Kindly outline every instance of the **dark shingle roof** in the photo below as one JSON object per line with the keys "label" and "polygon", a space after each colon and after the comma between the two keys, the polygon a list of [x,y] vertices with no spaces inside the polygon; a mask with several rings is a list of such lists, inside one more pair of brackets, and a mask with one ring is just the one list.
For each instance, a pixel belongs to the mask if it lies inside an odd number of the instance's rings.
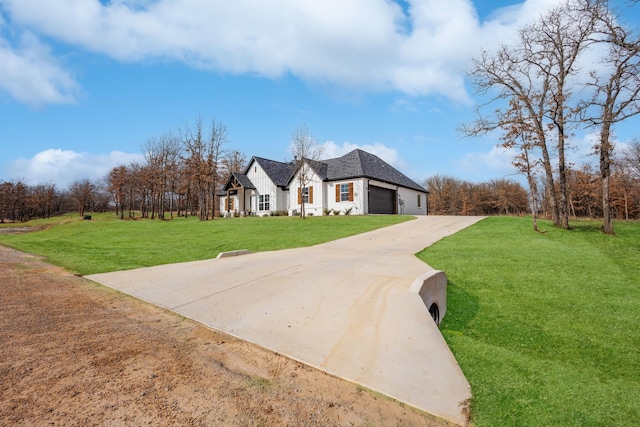
{"label": "dark shingle roof", "polygon": [[243,187],[251,189],[255,189],[255,187],[248,177],[244,174],[238,173],[234,173],[232,174]]}
{"label": "dark shingle roof", "polygon": [[397,185],[426,193],[427,190],[378,157],[359,149],[356,149],[341,157],[323,161],[322,163],[326,164],[326,173],[322,174],[325,168],[320,168],[319,173],[323,179],[332,181],[362,177],[372,179],[391,184]]}
{"label": "dark shingle roof", "polygon": [[273,183],[280,187],[286,187],[286,186],[295,166],[291,163],[286,163],[267,159],[258,157],[252,157],[261,167],[269,177]]}
{"label": "dark shingle roof", "polygon": [[244,174],[236,172],[232,173],[227,182],[223,188],[224,191],[228,190],[230,187],[232,180],[232,178],[235,178],[242,187],[250,189],[255,189],[255,187],[248,177]]}
{"label": "dark shingle roof", "polygon": [[[312,163],[312,167],[323,180],[336,181],[357,178],[367,178],[427,193],[427,190],[378,157],[362,150],[356,149],[341,157]],[[246,175],[253,160],[257,162],[273,182],[278,186],[283,188],[287,186],[292,178],[295,166],[292,162],[286,163],[253,156],[244,174],[233,174],[245,188],[255,188]]]}

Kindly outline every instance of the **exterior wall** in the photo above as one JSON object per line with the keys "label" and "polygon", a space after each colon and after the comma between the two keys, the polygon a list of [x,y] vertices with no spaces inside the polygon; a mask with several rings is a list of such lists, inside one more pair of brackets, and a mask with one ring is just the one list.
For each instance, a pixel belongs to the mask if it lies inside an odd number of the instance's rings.
{"label": "exterior wall", "polygon": [[227,211],[227,199],[226,195],[224,196],[220,195],[222,196],[219,196],[219,207],[221,215],[223,215],[224,216]]}
{"label": "exterior wall", "polygon": [[[307,186],[308,187],[313,187],[313,199],[312,203],[305,203],[305,214],[307,215],[311,214],[314,216],[319,216],[323,215],[323,204],[326,196],[325,184],[314,172],[311,179]],[[298,190],[300,186],[298,176],[296,175],[291,182],[289,188],[289,202],[288,209],[289,215],[293,215],[299,213],[300,205],[298,202]]]}
{"label": "exterior wall", "polygon": [[[333,210],[340,210],[342,215],[346,209],[352,208],[351,215],[359,215],[368,214],[367,210],[368,204],[366,186],[366,180],[362,178],[349,180],[330,182],[326,183],[325,200],[324,206]],[[337,186],[341,184],[348,184],[353,182],[353,201],[340,201],[336,202],[336,198],[335,194]]]}
{"label": "exterior wall", "polygon": [[[271,211],[281,210],[280,206],[282,205],[281,199],[283,199],[282,194],[282,190],[277,187],[271,180],[259,164],[253,160],[246,174],[256,188],[255,190],[251,191],[250,202],[251,207],[250,211],[255,214],[261,216],[269,215]],[[269,210],[259,210],[259,195],[269,195]]]}
{"label": "exterior wall", "polygon": [[[312,179],[308,186],[313,188],[313,203],[304,205],[306,214],[323,215],[324,208],[339,210],[344,214],[345,209],[352,208],[351,215],[359,215],[368,214],[368,186],[372,185],[397,191],[397,213],[412,215],[427,215],[427,192],[421,192],[378,181],[361,178],[349,180],[329,182],[322,182],[318,176],[314,174]],[[295,179],[290,183],[288,211],[290,215],[299,211],[298,196],[299,181]],[[335,192],[337,185],[353,183],[353,201],[336,202]],[[420,203],[418,206],[418,196],[420,196]]]}
{"label": "exterior wall", "polygon": [[[420,192],[415,190],[373,180],[369,180],[369,184],[379,187],[397,190],[397,214],[418,215],[427,215],[427,192]],[[420,195],[420,206],[418,206],[418,195]],[[368,201],[366,206],[368,207]]]}
{"label": "exterior wall", "polygon": [[245,189],[239,193],[239,197],[243,197],[244,195],[244,204],[238,205],[240,206],[244,206],[244,210],[247,214],[251,214],[254,211],[251,205],[252,197],[253,193],[254,194],[253,190],[249,189]]}
{"label": "exterior wall", "polygon": [[[227,198],[227,196],[220,196],[220,202],[221,214],[224,215],[228,214],[229,215],[240,215],[239,210],[240,212],[240,201],[241,193],[232,195]],[[229,209],[229,202],[231,201],[233,209]]]}
{"label": "exterior wall", "polygon": [[281,189],[282,188],[277,188],[277,204],[276,207],[278,208],[273,210],[284,211],[288,211],[289,205],[289,191]]}
{"label": "exterior wall", "polygon": [[[427,215],[427,194],[410,189],[400,187],[398,190],[398,214],[417,215]],[[418,204],[418,196],[420,199],[420,204]]]}

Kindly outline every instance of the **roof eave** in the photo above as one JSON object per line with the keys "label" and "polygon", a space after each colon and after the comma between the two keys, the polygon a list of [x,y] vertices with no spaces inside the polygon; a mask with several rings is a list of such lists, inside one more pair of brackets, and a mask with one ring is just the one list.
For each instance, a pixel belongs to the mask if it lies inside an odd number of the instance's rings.
{"label": "roof eave", "polygon": [[349,176],[337,178],[327,178],[324,180],[325,182],[336,181],[341,181],[361,178],[366,179],[373,180],[387,184],[409,189],[416,191],[419,191],[424,193],[429,194],[429,191],[421,187],[418,190],[418,187],[411,187],[393,182],[374,177],[367,175],[355,175],[353,176]]}

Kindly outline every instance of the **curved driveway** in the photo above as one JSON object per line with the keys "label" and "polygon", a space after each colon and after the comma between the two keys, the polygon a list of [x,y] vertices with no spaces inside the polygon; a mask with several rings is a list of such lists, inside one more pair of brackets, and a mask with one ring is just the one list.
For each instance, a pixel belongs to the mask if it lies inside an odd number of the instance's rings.
{"label": "curved driveway", "polygon": [[92,275],[87,278],[173,311],[216,329],[257,344],[332,374],[367,387],[428,412],[461,424],[465,421],[462,403],[470,397],[469,385],[418,294],[409,292],[413,279],[433,269],[413,255],[429,245],[482,219],[477,217],[420,216],[415,220],[311,247],[160,266]]}

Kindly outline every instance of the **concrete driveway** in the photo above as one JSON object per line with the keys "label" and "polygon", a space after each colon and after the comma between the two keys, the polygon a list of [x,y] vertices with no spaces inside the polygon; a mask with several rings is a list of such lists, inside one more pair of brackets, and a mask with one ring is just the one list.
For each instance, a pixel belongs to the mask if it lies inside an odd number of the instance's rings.
{"label": "concrete driveway", "polygon": [[438,240],[477,222],[481,217],[424,216],[401,224],[311,247],[152,267],[86,276],[92,280],[173,311],[213,328],[257,344],[347,380],[357,383],[433,414],[460,424],[464,424],[463,402],[471,397],[469,385],[419,295],[409,291],[414,279],[433,269],[418,259],[415,254]]}

